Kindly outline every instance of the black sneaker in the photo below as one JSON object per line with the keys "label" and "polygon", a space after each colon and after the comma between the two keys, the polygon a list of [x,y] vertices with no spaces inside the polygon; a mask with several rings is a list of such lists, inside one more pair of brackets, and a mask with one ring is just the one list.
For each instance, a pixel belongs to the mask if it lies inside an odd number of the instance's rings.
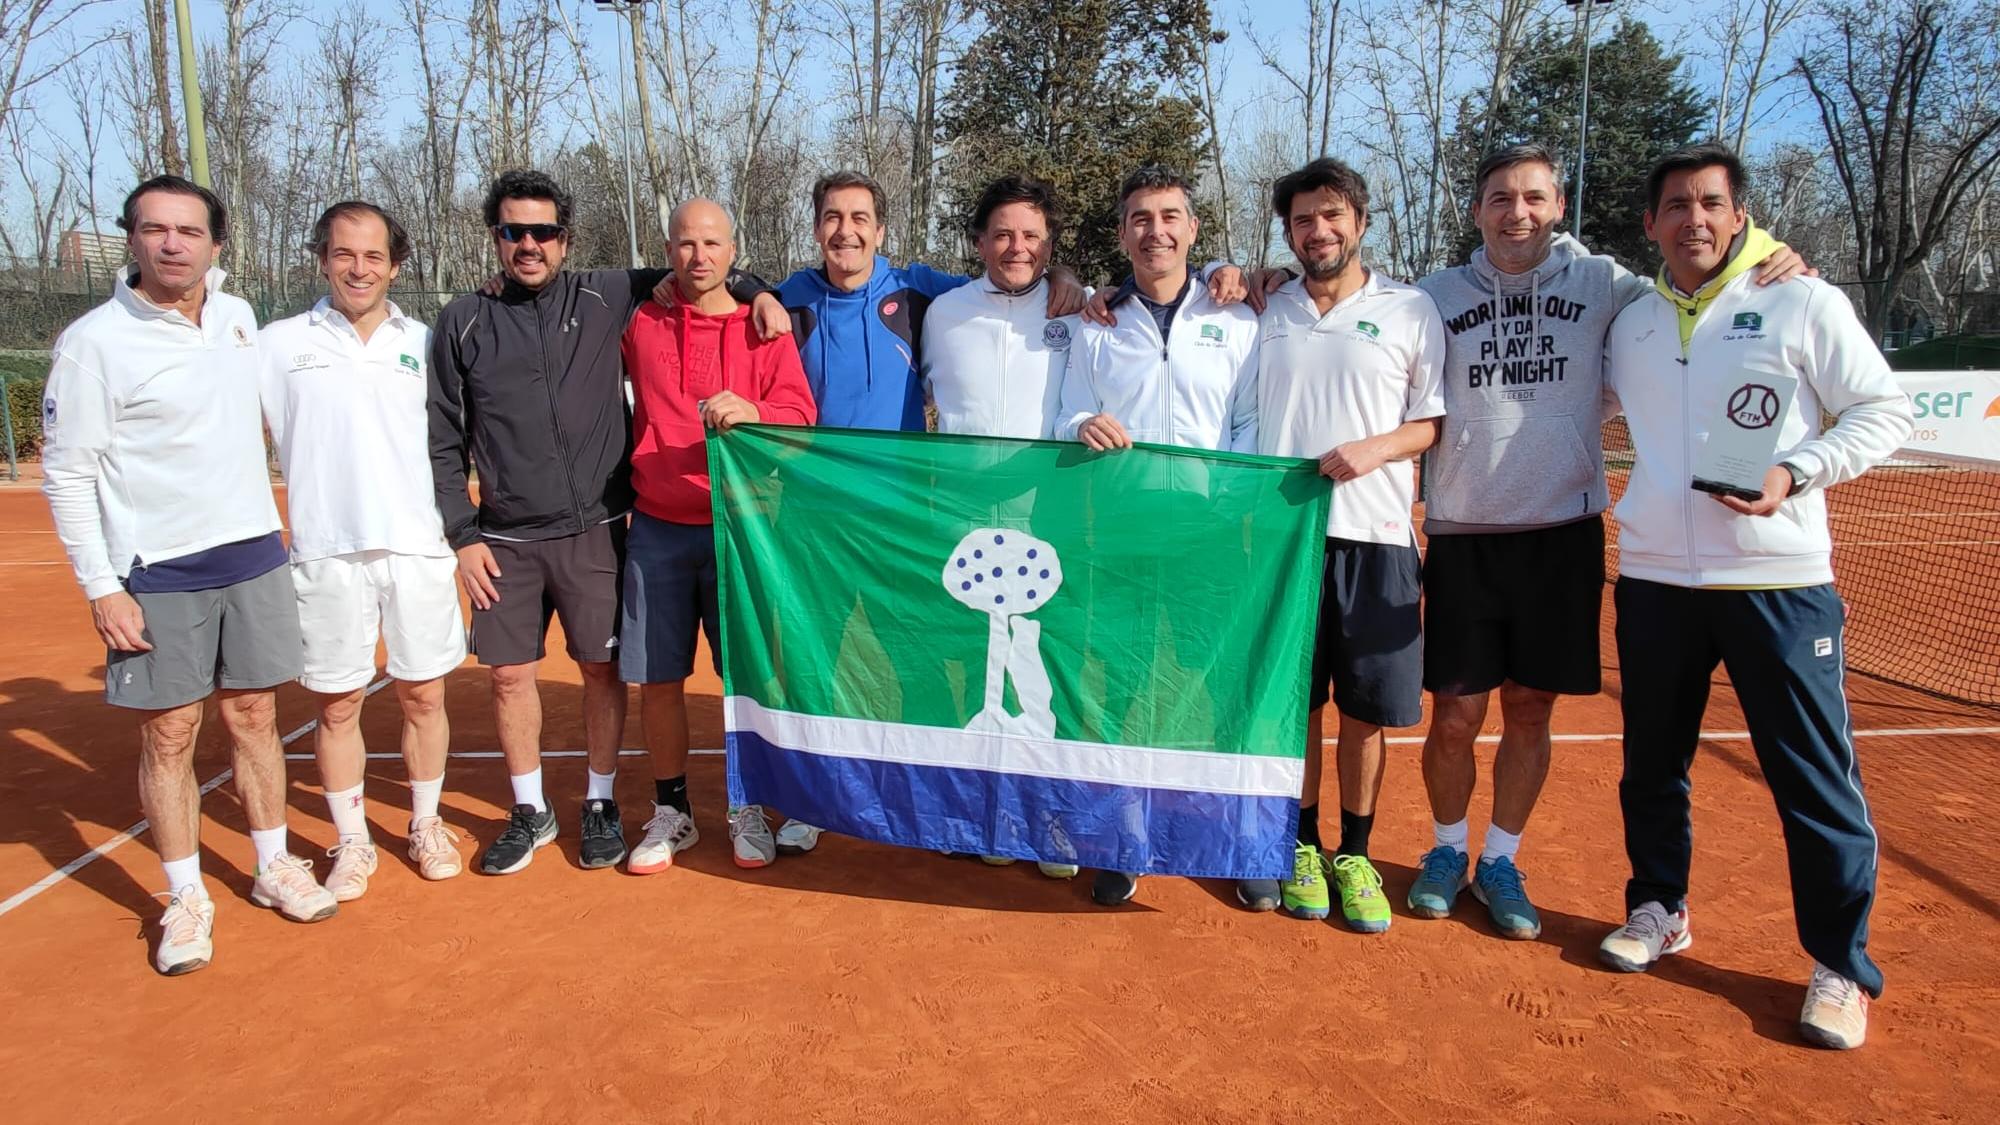
{"label": "black sneaker", "polygon": [[624,860],[627,854],[618,807],[615,801],[607,799],[585,801],[582,806],[579,856],[581,867],[591,869],[613,866]]}
{"label": "black sneaker", "polygon": [[1091,893],[1094,901],[1101,906],[1115,906],[1128,902],[1135,896],[1139,877],[1137,874],[1112,871],[1098,871],[1094,879]]}
{"label": "black sneaker", "polygon": [[510,810],[508,825],[486,850],[480,861],[480,872],[490,875],[502,875],[518,872],[530,864],[535,850],[552,842],[557,833],[557,820],[552,810],[537,811],[532,805],[520,804]]}
{"label": "black sneaker", "polygon": [[1236,893],[1240,903],[1253,912],[1268,912],[1277,910],[1281,902],[1282,890],[1279,881],[1274,879],[1239,879],[1236,884]]}

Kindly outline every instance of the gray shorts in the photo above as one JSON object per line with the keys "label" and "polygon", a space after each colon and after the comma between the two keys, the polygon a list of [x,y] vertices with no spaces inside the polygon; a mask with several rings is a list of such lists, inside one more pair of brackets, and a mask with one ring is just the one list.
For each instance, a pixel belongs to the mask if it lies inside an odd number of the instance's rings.
{"label": "gray shorts", "polygon": [[303,649],[291,567],[283,564],[261,576],[225,587],[201,591],[134,594],[146,620],[143,636],[154,648],[145,652],[107,652],[106,700],[114,706],[145,710],[166,710],[202,700],[217,690],[253,690],[270,688],[298,678],[302,672]]}

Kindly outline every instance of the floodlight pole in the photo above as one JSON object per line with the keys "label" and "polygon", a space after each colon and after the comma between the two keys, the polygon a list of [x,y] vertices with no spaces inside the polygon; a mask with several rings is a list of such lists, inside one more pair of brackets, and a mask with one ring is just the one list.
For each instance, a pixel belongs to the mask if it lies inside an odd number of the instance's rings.
{"label": "floodlight pole", "polygon": [[1583,23],[1583,60],[1579,128],[1575,165],[1576,179],[1571,212],[1573,216],[1572,229],[1579,240],[1582,232],[1587,135],[1588,129],[1590,68],[1592,41],[1592,12],[1598,3],[1610,4],[1613,0],[1564,0],[1571,6],[1581,6]]}
{"label": "floodlight pole", "polygon": [[184,115],[188,137],[189,162],[193,180],[202,187],[211,187],[205,133],[205,117],[196,64],[194,41],[187,0],[175,0],[174,14],[177,31]]}
{"label": "floodlight pole", "polygon": [[[636,226],[635,182],[632,158],[626,74],[626,48],[623,34],[618,37],[618,82],[620,101],[621,148],[625,170],[625,201],[630,259],[633,268],[642,268],[645,264],[640,252]],[[633,6],[632,0],[595,0],[599,9],[621,15]]]}

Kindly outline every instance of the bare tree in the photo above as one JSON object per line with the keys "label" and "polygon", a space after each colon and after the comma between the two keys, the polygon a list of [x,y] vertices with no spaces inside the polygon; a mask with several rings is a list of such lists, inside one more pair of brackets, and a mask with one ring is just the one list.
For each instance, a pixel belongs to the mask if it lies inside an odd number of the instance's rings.
{"label": "bare tree", "polygon": [[[1224,260],[1234,261],[1233,208],[1230,197],[1228,167],[1224,151],[1224,141],[1218,118],[1216,67],[1211,47],[1226,41],[1227,31],[1216,29],[1202,38],[1200,64],[1203,86],[1202,108],[1209,135],[1209,151],[1217,186],[1219,223],[1221,230],[1221,253]],[[1225,74],[1222,86],[1227,84]]]}
{"label": "bare tree", "polygon": [[[803,52],[796,43],[788,47],[780,43],[790,30],[791,3],[787,0],[758,0],[755,28],[755,56],[751,71],[743,125],[744,138],[732,185],[732,213],[740,214],[745,210],[753,182],[751,174],[778,105],[783,99]],[[773,87],[767,100],[764,87],[766,69],[773,71]]]}
{"label": "bare tree", "polygon": [[1371,100],[1356,141],[1387,174],[1373,207],[1386,228],[1389,273],[1406,278],[1420,277],[1444,264],[1464,219],[1458,207],[1450,205],[1452,172],[1444,139],[1448,131],[1447,107],[1458,100],[1447,96],[1447,84],[1463,51],[1453,32],[1463,33],[1445,0],[1402,0],[1400,8],[1376,12],[1366,31],[1366,54],[1357,69]]}
{"label": "bare tree", "polygon": [[1329,152],[1333,143],[1333,105],[1338,89],[1334,75],[1345,26],[1340,23],[1342,0],[1306,0],[1306,39],[1302,56],[1305,66],[1303,73],[1283,60],[1287,57],[1284,39],[1261,36],[1245,23],[1245,33],[1262,64],[1291,89],[1300,111],[1302,163]]}
{"label": "bare tree", "polygon": [[74,30],[73,20],[103,0],[0,0],[0,130],[4,130],[17,105],[37,86],[62,71],[98,45],[116,36],[116,30],[105,30],[81,39],[64,33],[66,28]]}
{"label": "bare tree", "polygon": [[948,0],[904,0],[904,17],[909,23],[914,41],[912,53],[912,82],[915,94],[910,131],[910,171],[904,250],[914,259],[927,259],[930,251],[930,233],[936,202],[936,144],[938,129],[938,77],[946,65],[945,48],[954,31],[964,24],[965,10]]}
{"label": "bare tree", "polygon": [[145,0],[145,18],[152,89],[148,103],[156,113],[158,122],[157,143],[160,170],[173,175],[183,174],[185,169],[173,113],[173,97],[168,68],[168,17],[166,0]]}
{"label": "bare tree", "polygon": [[[474,35],[467,19],[454,20],[440,9],[438,0],[407,0],[402,12],[404,25],[414,41],[423,102],[430,110],[422,116],[422,134],[416,151],[413,204],[404,211],[413,217],[422,235],[415,256],[419,283],[437,290],[451,290],[459,278],[448,246],[460,232],[458,207],[462,127],[477,71],[470,53]],[[383,178],[392,192],[412,179],[406,168],[402,174]],[[460,49],[456,54],[446,47],[455,43]],[[439,43],[439,31],[444,31],[444,43]]]}
{"label": "bare tree", "polygon": [[1530,18],[1537,9],[1536,0],[1495,0],[1490,9],[1482,5],[1480,12],[1490,20],[1490,47],[1491,62],[1486,100],[1481,112],[1480,153],[1491,150],[1495,142],[1494,131],[1509,91],[1508,77],[1519,57],[1528,32]]}
{"label": "bare tree", "polygon": [[1892,12],[1851,8],[1834,13],[1834,46],[1796,59],[1796,67],[1817,105],[1856,236],[1856,273],[1862,284],[1864,320],[1878,337],[1886,330],[1906,275],[1934,251],[1970,192],[2000,163],[2000,64],[1991,49],[1993,28],[1981,26],[1969,13],[1932,0],[1916,0]]}
{"label": "bare tree", "polygon": [[1715,100],[1714,137],[1727,140],[1736,151],[1745,152],[1757,115],[1758,101],[1769,89],[1787,76],[1768,71],[1774,54],[1782,49],[1782,38],[1808,12],[1808,0],[1732,0],[1728,21],[1724,29],[1718,91]]}
{"label": "bare tree", "polygon": [[[0,127],[0,143],[4,143],[13,168],[14,200],[28,204],[30,245],[22,247],[5,226],[0,226],[0,246],[16,263],[31,259],[45,282],[56,263],[58,238],[63,231],[74,228],[82,213],[71,187],[70,169],[67,161],[49,162],[38,158],[49,143],[31,108],[18,105]],[[54,184],[48,182],[49,173],[54,172]]]}

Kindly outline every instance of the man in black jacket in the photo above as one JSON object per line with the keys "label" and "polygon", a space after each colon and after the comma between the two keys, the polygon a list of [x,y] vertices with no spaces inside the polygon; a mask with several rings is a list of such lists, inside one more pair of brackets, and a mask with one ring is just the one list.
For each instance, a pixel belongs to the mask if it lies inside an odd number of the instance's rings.
{"label": "man in black jacket", "polygon": [[[631,506],[630,455],[632,440],[619,343],[626,322],[664,275],[660,270],[562,272],[572,210],[570,196],[540,171],[510,171],[493,181],[483,207],[505,280],[450,303],[432,330],[429,401],[431,455],[437,500],[473,611],[472,651],[491,670],[497,735],[515,795],[508,826],[483,854],[479,868],[489,875],[519,871],[556,835],[557,821],[543,794],[540,764],[541,709],[537,672],[551,615],[560,617],[569,653],[582,671],[589,778],[581,819],[581,862],[586,868],[616,865],[626,853],[613,789],[627,700],[615,663],[626,518]],[[760,300],[760,325],[785,319],[774,299]],[[468,468],[477,465],[479,503],[468,496]],[[731,278],[754,295],[762,285]]]}

